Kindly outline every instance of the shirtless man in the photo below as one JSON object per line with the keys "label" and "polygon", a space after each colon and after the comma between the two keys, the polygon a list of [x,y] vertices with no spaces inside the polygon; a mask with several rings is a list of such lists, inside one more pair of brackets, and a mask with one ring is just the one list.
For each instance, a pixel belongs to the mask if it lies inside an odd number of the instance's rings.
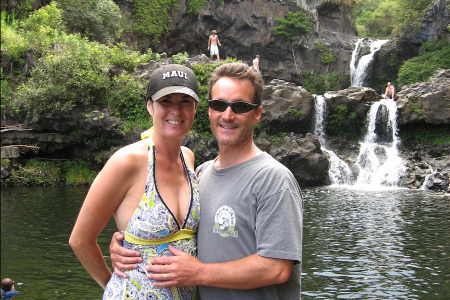
{"label": "shirtless man", "polygon": [[395,97],[395,89],[393,85],[392,86],[390,82],[388,82],[385,92],[384,98],[388,97],[389,98],[394,99]]}
{"label": "shirtless man", "polygon": [[213,56],[216,55],[218,60],[220,61],[219,52],[218,46],[221,46],[216,30],[213,30],[211,35],[209,36],[208,45],[208,49],[210,52],[211,60],[213,60]]}
{"label": "shirtless man", "polygon": [[256,55],[256,57],[253,61],[253,69],[257,72],[259,73],[260,72],[259,63],[259,55]]}

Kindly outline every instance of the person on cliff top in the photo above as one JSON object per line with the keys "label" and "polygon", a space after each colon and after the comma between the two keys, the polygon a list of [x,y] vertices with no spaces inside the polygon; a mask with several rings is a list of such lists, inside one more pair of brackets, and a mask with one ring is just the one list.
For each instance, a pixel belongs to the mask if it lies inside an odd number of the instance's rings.
{"label": "person on cliff top", "polygon": [[[293,175],[287,168],[256,146],[253,139],[254,126],[260,121],[262,110],[261,103],[264,84],[261,75],[245,64],[241,63],[229,63],[216,68],[211,76],[209,91],[209,115],[212,131],[218,142],[219,148],[218,157],[199,166],[196,171],[199,179],[201,202],[201,219],[198,234],[198,259],[172,247],[168,248],[174,256],[153,258],[146,269],[148,278],[155,281],[154,285],[161,287],[198,285],[200,299],[287,299],[300,300],[301,286],[300,280],[302,257],[302,224],[303,208],[301,190]],[[115,233],[110,245],[111,259],[116,273],[126,276],[121,270],[134,269],[142,259],[137,252],[122,248],[120,244],[122,237],[120,233]]]}
{"label": "person on cliff top", "polygon": [[213,56],[215,55],[217,56],[217,60],[220,61],[219,50],[218,46],[221,46],[216,30],[212,30],[212,34],[209,36],[208,43],[208,50],[210,51],[211,61],[213,60]]}
{"label": "person on cliff top", "polygon": [[15,290],[12,279],[10,278],[4,278],[1,282],[1,299],[6,299],[15,295],[21,294],[19,292]]}
{"label": "person on cliff top", "polygon": [[257,72],[259,73],[260,72],[259,63],[260,56],[258,55],[256,55],[255,59],[253,61],[253,69]]}
{"label": "person on cliff top", "polygon": [[[197,291],[195,286],[184,285],[176,288],[156,287],[156,280],[146,278],[146,267],[153,257],[173,256],[168,249],[176,249],[193,257],[197,257],[197,232],[200,215],[199,193],[197,178],[194,172],[194,154],[188,148],[181,146],[183,139],[192,127],[199,99],[199,90],[197,81],[193,71],[185,66],[172,64],[160,67],[151,74],[147,90],[146,103],[147,109],[153,120],[153,127],[141,135],[142,140],[124,147],[114,153],[93,182],[80,211],[72,232],[69,242],[80,262],[101,287],[105,289],[103,299],[127,299],[131,295],[137,299],[196,299]],[[113,214],[118,227],[125,237],[124,246],[128,249],[135,251],[143,258],[137,269],[129,270],[126,278],[112,274],[97,243],[97,237],[104,228]],[[163,273],[157,280],[169,280],[168,274]]]}
{"label": "person on cliff top", "polygon": [[387,85],[384,96],[384,98],[388,98],[393,99],[395,98],[395,89],[393,85],[391,85],[391,82],[388,82]]}

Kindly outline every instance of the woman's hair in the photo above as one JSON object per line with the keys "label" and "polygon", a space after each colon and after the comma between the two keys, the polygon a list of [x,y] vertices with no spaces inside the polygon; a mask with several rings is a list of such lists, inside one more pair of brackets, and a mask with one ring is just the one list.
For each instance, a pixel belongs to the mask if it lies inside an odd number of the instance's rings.
{"label": "woman's hair", "polygon": [[264,82],[260,73],[257,72],[247,65],[243,63],[228,63],[222,65],[218,67],[212,72],[210,80],[209,95],[209,99],[211,99],[211,92],[214,85],[220,78],[225,77],[236,78],[234,79],[244,80],[248,79],[252,84],[254,88],[254,103],[261,106],[262,99],[264,86]]}

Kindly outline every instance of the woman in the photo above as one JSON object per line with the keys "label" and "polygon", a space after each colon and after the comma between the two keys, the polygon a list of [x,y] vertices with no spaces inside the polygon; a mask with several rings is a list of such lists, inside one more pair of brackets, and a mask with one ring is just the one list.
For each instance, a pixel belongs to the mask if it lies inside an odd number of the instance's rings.
{"label": "woman", "polygon": [[[198,103],[198,86],[194,73],[189,68],[179,65],[167,65],[153,71],[147,90],[147,108],[153,119],[153,127],[142,135],[143,140],[121,148],[111,157],[93,182],[82,207],[70,238],[70,244],[80,261],[89,273],[105,291],[102,299],[148,299],[153,297],[163,299],[191,299],[196,297],[196,287],[156,288],[146,276],[145,267],[152,257],[171,255],[167,248],[169,244],[183,251],[196,255],[196,233],[200,214],[199,210],[198,185],[194,171],[194,156],[191,150],[181,146],[183,138],[191,128]],[[96,240],[113,213],[119,230],[123,231],[125,236],[124,247],[140,251],[143,260],[138,269],[127,271],[127,278],[122,278],[111,274]]]}

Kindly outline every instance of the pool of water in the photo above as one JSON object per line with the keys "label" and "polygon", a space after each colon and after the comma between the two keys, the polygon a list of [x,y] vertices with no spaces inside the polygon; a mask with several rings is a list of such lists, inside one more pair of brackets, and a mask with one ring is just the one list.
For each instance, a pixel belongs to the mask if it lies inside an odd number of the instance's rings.
{"label": "pool of water", "polygon": [[[302,299],[450,299],[449,223],[450,201],[437,193],[409,190],[361,191],[344,188],[304,188],[304,234],[302,288]],[[1,192],[1,277],[12,277],[16,288],[22,293],[22,299],[100,299],[103,291],[82,267],[67,243],[79,210],[87,192],[87,188],[53,187],[2,187]],[[99,238],[99,244],[109,265],[108,246],[116,224],[111,220]]]}

